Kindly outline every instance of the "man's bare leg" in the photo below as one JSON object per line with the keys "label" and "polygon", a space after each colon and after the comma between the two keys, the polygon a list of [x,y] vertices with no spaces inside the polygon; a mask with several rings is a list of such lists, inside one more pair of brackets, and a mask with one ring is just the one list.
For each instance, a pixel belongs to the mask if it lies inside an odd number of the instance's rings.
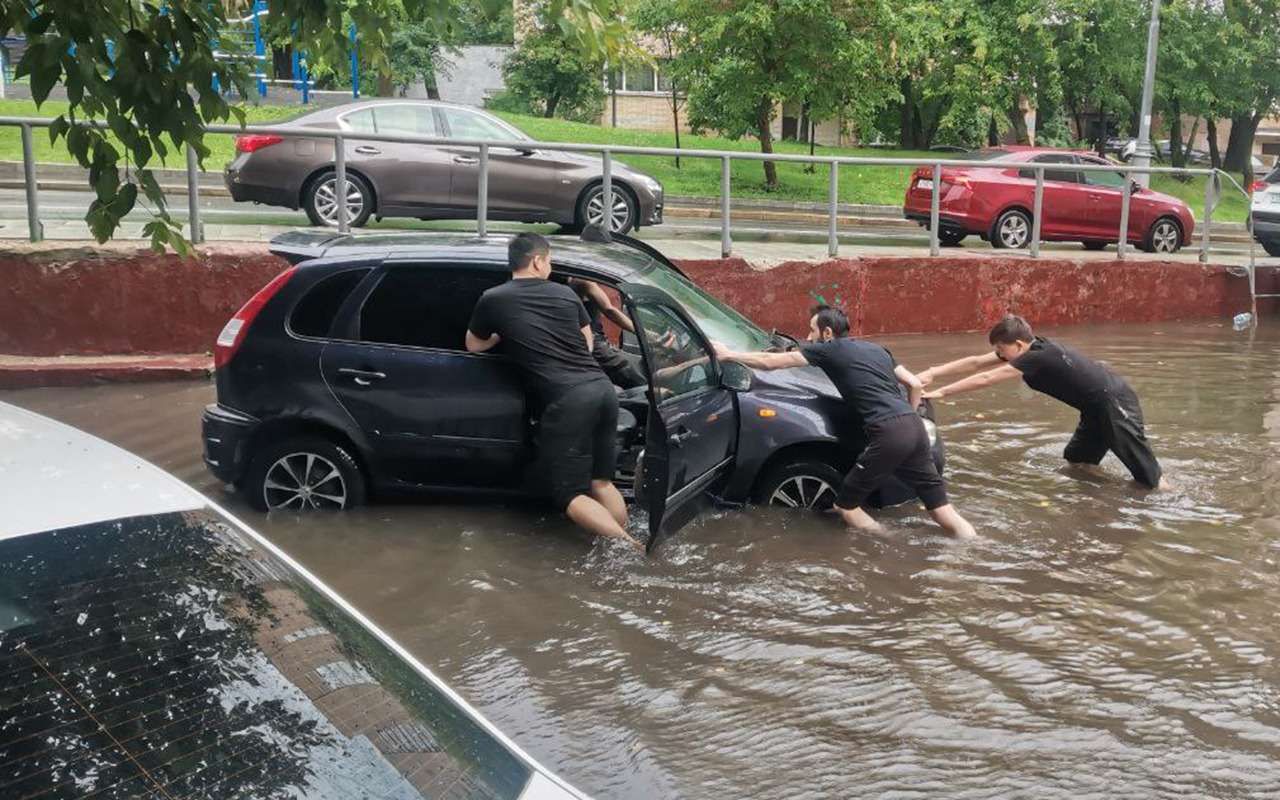
{"label": "man's bare leg", "polygon": [[840,515],[847,526],[852,529],[864,532],[880,534],[884,532],[883,526],[868,514],[860,507],[849,509],[836,506],[836,510]]}
{"label": "man's bare leg", "polygon": [[933,519],[943,528],[957,539],[969,539],[976,538],[977,534],[972,525],[957,512],[952,504],[948,504],[929,511]]}
{"label": "man's bare leg", "polygon": [[624,530],[610,511],[598,501],[587,495],[577,495],[570,502],[566,510],[567,517],[580,527],[595,535],[621,540],[630,544],[643,554],[644,546]]}
{"label": "man's bare leg", "polygon": [[628,522],[628,516],[625,501],[611,480],[591,480],[591,497],[606,508],[612,515],[619,525],[625,527]]}

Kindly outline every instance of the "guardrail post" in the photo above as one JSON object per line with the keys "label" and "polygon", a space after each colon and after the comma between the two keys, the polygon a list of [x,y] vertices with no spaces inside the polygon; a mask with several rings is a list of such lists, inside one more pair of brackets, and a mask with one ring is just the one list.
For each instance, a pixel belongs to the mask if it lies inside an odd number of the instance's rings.
{"label": "guardrail post", "polygon": [[23,155],[23,162],[30,241],[39,242],[43,240],[43,226],[39,219],[38,186],[36,172],[36,164],[33,150],[31,129],[29,125],[21,125],[20,129]]}
{"label": "guardrail post", "polygon": [[1129,173],[1125,172],[1125,182],[1122,194],[1121,213],[1120,224],[1117,247],[1117,260],[1124,260],[1128,244],[1128,234],[1131,198],[1133,191],[1133,182]]}
{"label": "guardrail post", "polygon": [[939,232],[940,214],[940,198],[941,164],[934,164],[933,171],[930,218],[930,256],[940,256]]}
{"label": "guardrail post", "polygon": [[1040,249],[1043,209],[1044,173],[1044,167],[1040,166],[1035,168],[1036,182],[1033,203],[1033,212],[1030,247],[1030,256],[1034,259],[1039,257]]}
{"label": "guardrail post", "polygon": [[1216,185],[1220,180],[1216,169],[1206,181],[1204,213],[1204,217],[1201,234],[1202,242],[1199,258],[1200,263],[1207,263],[1211,244],[1212,205],[1215,194],[1220,195],[1220,188]]}
{"label": "guardrail post", "polygon": [[603,150],[602,155],[602,222],[605,231],[610,233],[614,232],[613,218],[612,158],[610,150]]}
{"label": "guardrail post", "polygon": [[489,148],[487,144],[481,144],[479,152],[479,168],[477,210],[477,233],[480,238],[487,237],[487,222],[489,183]]}
{"label": "guardrail post", "polygon": [[205,241],[203,225],[200,218],[198,161],[195,149],[189,143],[186,147],[186,169],[190,239],[192,244],[200,244]]}
{"label": "guardrail post", "polygon": [[722,258],[728,258],[732,252],[732,246],[730,232],[730,197],[731,161],[729,157],[721,157],[721,185],[720,190],[721,212],[721,244]]}
{"label": "guardrail post", "polygon": [[349,233],[349,224],[347,204],[347,197],[348,185],[346,172],[345,151],[345,142],[343,136],[339,135],[334,137],[335,157],[335,190],[337,206],[337,219],[339,233]]}
{"label": "guardrail post", "polygon": [[830,165],[829,182],[829,209],[828,232],[828,255],[834,257],[838,255],[837,217],[838,193],[838,162],[832,161]]}

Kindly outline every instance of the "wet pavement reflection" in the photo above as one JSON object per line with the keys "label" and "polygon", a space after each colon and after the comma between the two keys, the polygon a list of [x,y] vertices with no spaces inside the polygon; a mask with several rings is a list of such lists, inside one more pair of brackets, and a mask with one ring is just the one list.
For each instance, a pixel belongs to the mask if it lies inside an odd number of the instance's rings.
{"label": "wet pavement reflection", "polygon": [[[587,541],[556,515],[535,507],[435,502],[399,503],[322,517],[259,516],[214,481],[199,460],[199,410],[214,394],[207,382],[1,392],[0,398],[59,418],[129,448],[225,503],[353,601],[551,768],[598,797],[1264,797],[1280,795],[1280,677],[1276,669],[1280,529],[1280,323],[1266,317],[1255,333],[1206,322],[1048,330],[1128,376],[1142,399],[1150,436],[1175,490],[1151,495],[1137,490],[1110,457],[1102,479],[1063,470],[1060,456],[1075,422],[1071,410],[1016,385],[960,398],[939,407],[953,499],[983,538],[961,546],[937,536],[919,509],[889,511],[886,537],[849,536],[830,518],[764,509],[717,512],[693,523],[649,560]],[[919,368],[982,349],[982,334],[880,338],[908,366]]]}

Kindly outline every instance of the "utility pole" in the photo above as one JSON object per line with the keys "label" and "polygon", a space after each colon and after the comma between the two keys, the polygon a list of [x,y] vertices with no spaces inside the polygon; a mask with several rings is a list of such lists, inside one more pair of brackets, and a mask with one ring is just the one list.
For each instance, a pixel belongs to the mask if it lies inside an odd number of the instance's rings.
{"label": "utility pole", "polygon": [[[1155,71],[1156,67],[1159,32],[1159,15],[1161,0],[1152,0],[1152,7],[1148,33],[1147,51],[1141,104],[1139,132],[1132,164],[1138,167],[1150,167],[1152,152],[1150,140]],[[1138,174],[1136,180],[1144,187],[1150,187],[1150,174]]]}

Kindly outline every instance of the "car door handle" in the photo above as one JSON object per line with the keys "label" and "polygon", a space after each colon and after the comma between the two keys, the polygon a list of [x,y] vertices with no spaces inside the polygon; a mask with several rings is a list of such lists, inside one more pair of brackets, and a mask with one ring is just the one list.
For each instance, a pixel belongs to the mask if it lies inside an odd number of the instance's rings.
{"label": "car door handle", "polygon": [[378,381],[383,380],[387,377],[385,373],[379,371],[365,370],[349,368],[341,368],[337,371],[339,375],[351,377],[356,384],[362,386],[369,386],[374,381]]}
{"label": "car door handle", "polygon": [[370,146],[362,145],[354,148],[354,152],[356,153],[368,155],[377,155],[381,153],[380,149]]}
{"label": "car door handle", "polygon": [[455,156],[453,160],[454,163],[466,165],[474,165],[478,163],[478,158],[470,156]]}
{"label": "car door handle", "polygon": [[672,434],[668,438],[669,444],[673,447],[679,448],[687,441],[691,439],[696,438],[696,434],[692,431],[687,429],[683,429]]}

